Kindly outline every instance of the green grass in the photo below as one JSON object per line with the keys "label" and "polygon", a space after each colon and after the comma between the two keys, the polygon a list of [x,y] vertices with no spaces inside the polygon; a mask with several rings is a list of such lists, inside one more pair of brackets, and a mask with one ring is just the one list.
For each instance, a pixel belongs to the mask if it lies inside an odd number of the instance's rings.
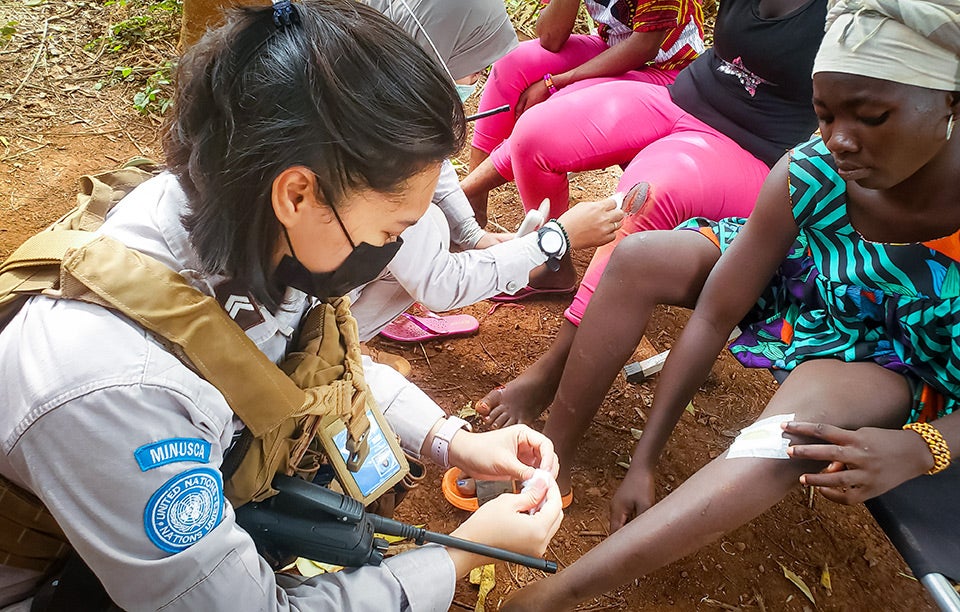
{"label": "green grass", "polygon": [[182,10],[182,0],[108,0],[103,7],[111,11],[111,26],[108,35],[91,40],[85,47],[90,52],[102,52],[116,58],[116,64],[109,78],[97,85],[101,87],[127,84],[138,88],[131,100],[132,106],[143,115],[163,115],[170,106],[172,93],[171,77],[174,67],[175,46],[179,35]]}

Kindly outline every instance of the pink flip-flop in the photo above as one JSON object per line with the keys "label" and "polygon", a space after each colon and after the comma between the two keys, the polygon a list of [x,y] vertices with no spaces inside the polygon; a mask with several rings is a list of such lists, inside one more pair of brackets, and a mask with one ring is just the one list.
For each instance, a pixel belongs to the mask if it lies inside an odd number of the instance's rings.
{"label": "pink flip-flop", "polygon": [[556,295],[573,293],[576,289],[576,285],[568,288],[547,288],[541,289],[527,285],[514,294],[501,293],[489,298],[489,301],[496,302],[515,302],[524,300],[539,295]]}
{"label": "pink flip-flop", "polygon": [[407,313],[403,313],[380,331],[380,335],[390,340],[401,342],[418,342],[440,338],[466,335],[474,333],[479,329],[479,321],[471,315],[453,315],[441,316],[430,312],[425,316],[418,316]]}

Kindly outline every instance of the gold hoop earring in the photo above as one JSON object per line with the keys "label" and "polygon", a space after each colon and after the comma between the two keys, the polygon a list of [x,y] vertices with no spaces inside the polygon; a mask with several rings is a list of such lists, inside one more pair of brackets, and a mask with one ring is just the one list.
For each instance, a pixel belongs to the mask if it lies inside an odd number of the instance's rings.
{"label": "gold hoop earring", "polygon": [[947,126],[946,133],[946,140],[950,140],[953,131],[954,125],[954,115],[950,115]]}

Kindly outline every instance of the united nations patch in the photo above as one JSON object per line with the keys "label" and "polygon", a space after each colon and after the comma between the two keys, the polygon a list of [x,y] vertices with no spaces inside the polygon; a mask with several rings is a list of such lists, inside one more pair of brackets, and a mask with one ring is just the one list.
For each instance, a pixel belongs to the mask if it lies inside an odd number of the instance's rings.
{"label": "united nations patch", "polygon": [[144,511],[144,522],[147,535],[155,545],[166,552],[177,553],[193,545],[218,525],[222,518],[224,502],[221,473],[205,467],[186,471],[168,480],[151,497]]}

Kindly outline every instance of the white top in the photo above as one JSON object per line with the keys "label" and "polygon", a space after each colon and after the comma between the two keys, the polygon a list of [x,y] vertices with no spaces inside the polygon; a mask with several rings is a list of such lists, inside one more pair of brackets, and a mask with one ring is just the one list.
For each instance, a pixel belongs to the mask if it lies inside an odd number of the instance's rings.
{"label": "white top", "polygon": [[436,188],[431,201],[442,210],[449,227],[449,241],[461,250],[472,249],[484,234],[484,230],[479,226],[470,203],[461,187],[456,170],[450,160],[444,160]]}
{"label": "white top", "polygon": [[[128,320],[95,305],[33,297],[0,334],[0,473],[42,498],[78,552],[99,577],[117,605],[128,610],[257,610],[445,610],[451,604],[456,576],[453,564],[443,547],[428,546],[390,558],[381,565],[305,579],[275,575],[258,554],[249,535],[235,524],[233,510],[223,497],[218,478],[221,459],[241,425],[220,393]],[[101,231],[177,270],[197,288],[212,296],[225,286],[224,280],[202,275],[179,218],[186,200],[175,179],[166,173],[140,186],[115,209]],[[406,449],[417,454],[430,428],[445,413],[393,370],[364,360],[368,383]],[[281,359],[309,301],[303,293],[289,289],[283,310],[274,314],[263,309],[233,308],[233,315],[254,342],[274,361]],[[199,474],[197,485],[187,481],[183,489],[223,510],[221,519],[202,506],[183,505],[179,514],[151,503],[156,495],[178,493],[169,484],[189,474]],[[162,463],[134,452],[157,441],[187,439],[202,457]],[[180,552],[170,553],[157,544],[158,518],[180,518],[187,522],[179,528],[201,536]],[[23,597],[25,571],[0,566],[0,607]],[[211,519],[197,527],[190,518]],[[232,295],[221,290],[221,304]]]}
{"label": "white top", "polygon": [[[385,271],[375,280],[352,293],[352,312],[357,320],[361,341],[367,341],[416,301],[432,311],[445,311],[469,305],[501,293],[515,293],[528,284],[529,272],[547,260],[537,244],[537,234],[532,234],[483,249],[472,249],[483,233],[477,236],[472,227],[479,229],[471,208],[461,189],[452,165],[447,161],[444,165],[433,202],[419,222],[408,228],[401,235],[404,243]],[[451,242],[467,250],[456,252],[450,250]]]}

